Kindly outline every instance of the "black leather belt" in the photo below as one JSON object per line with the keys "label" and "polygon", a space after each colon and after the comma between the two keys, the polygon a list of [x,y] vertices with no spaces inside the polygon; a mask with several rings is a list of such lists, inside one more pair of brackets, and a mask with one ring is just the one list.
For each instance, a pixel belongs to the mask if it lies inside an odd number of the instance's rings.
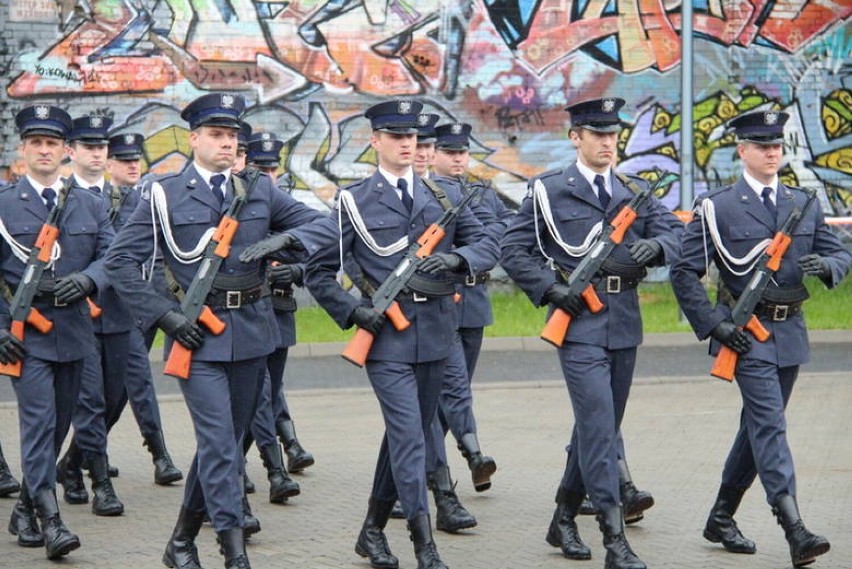
{"label": "black leather belt", "polygon": [[273,308],[276,312],[294,312],[297,310],[297,306],[292,287],[288,287],[286,288],[271,288],[271,297]]}
{"label": "black leather belt", "polygon": [[490,272],[486,271],[485,272],[481,272],[474,275],[466,275],[463,281],[463,285],[470,287],[483,284],[490,280]]}
{"label": "black leather belt", "polygon": [[772,321],[777,322],[785,321],[790,318],[801,312],[803,303],[801,302],[795,302],[797,303],[785,304],[759,303],[753,313],[759,317],[762,316]]}
{"label": "black leather belt", "polygon": [[604,275],[594,283],[594,288],[598,291],[604,292],[608,294],[616,294],[628,290],[637,288],[642,278],[628,277],[624,277],[617,275]]}
{"label": "black leather belt", "polygon": [[212,307],[231,309],[238,309],[245,305],[253,303],[269,295],[268,288],[262,284],[259,286],[241,290],[215,290],[208,294],[205,302]]}

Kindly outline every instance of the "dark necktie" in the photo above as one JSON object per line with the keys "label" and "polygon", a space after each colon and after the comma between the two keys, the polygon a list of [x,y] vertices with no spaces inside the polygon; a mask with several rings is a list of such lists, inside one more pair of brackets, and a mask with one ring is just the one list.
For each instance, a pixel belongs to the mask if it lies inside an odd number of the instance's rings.
{"label": "dark necktie", "polygon": [[413,201],[412,197],[408,194],[408,184],[404,178],[399,178],[397,183],[397,187],[400,191],[400,198],[404,206],[405,206],[409,213],[413,210]]}
{"label": "dark necktie", "polygon": [[91,186],[88,189],[92,191],[96,194],[101,195],[101,189],[97,186],[93,186],[95,185]]}
{"label": "dark necktie", "polygon": [[222,189],[222,185],[225,180],[225,176],[222,174],[214,174],[210,179],[211,190],[213,194],[216,199],[219,206],[221,207],[224,201],[224,194]]}
{"label": "dark necktie", "polygon": [[766,208],[769,212],[773,220],[776,220],[777,214],[776,206],[773,202],[771,198],[773,191],[771,187],[764,187],[761,193],[763,203]]}
{"label": "dark necktie", "polygon": [[598,197],[602,206],[605,211],[610,201],[610,196],[606,189],[605,185],[605,181],[603,175],[597,174],[594,179],[594,183],[598,190]]}
{"label": "dark necktie", "polygon": [[46,201],[46,205],[48,210],[52,210],[56,204],[56,198],[57,194],[55,190],[51,187],[47,187],[42,190],[42,196]]}

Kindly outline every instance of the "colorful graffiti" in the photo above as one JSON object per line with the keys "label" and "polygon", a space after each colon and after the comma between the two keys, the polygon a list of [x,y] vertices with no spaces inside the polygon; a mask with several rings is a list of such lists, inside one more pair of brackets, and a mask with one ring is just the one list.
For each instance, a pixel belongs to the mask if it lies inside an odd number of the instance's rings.
{"label": "colorful graffiti", "polygon": [[[433,113],[474,124],[473,172],[492,181],[511,199],[521,199],[527,177],[571,161],[575,155],[564,134],[567,116],[561,110],[569,101],[609,94],[629,100],[620,150],[620,168],[641,175],[655,166],[678,170],[680,159],[680,2],[643,0],[292,0],[11,0],[0,8],[5,30],[0,37],[0,69],[4,78],[0,112],[7,118],[32,101],[49,101],[66,107],[74,114],[109,113],[120,131],[141,130],[146,136],[146,166],[155,171],[171,171],[187,160],[186,129],[178,114],[185,103],[206,91],[235,91],[250,99],[248,120],[288,140],[281,157],[301,186],[328,200],[337,186],[372,170],[368,125],[359,115],[379,96],[418,96]],[[852,172],[852,118],[850,111],[851,4],[844,0],[733,0],[729,2],[693,0],[695,41],[694,145],[696,193],[734,177],[738,169],[725,123],[739,113],[768,106],[792,113],[786,181],[827,188],[826,199],[842,206],[850,203],[848,177]],[[7,124],[0,131],[0,165],[15,162],[15,134]],[[671,207],[677,207],[679,186],[675,183],[664,198]]]}

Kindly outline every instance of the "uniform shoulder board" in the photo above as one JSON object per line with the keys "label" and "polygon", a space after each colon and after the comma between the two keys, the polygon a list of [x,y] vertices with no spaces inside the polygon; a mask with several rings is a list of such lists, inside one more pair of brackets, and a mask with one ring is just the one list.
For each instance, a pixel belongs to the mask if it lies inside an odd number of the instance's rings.
{"label": "uniform shoulder board", "polygon": [[345,185],[339,187],[338,192],[344,190],[352,192],[355,192],[367,182],[368,178],[363,179],[355,181]]}
{"label": "uniform shoulder board", "polygon": [[704,198],[709,197],[713,197],[722,193],[732,190],[733,185],[725,185],[727,186],[722,186],[708,191],[700,196],[698,197]]}
{"label": "uniform shoulder board", "polygon": [[564,174],[564,168],[559,168],[557,169],[553,169],[545,172],[537,176],[530,179],[530,183],[533,183],[536,178],[542,180],[543,183],[547,178]]}

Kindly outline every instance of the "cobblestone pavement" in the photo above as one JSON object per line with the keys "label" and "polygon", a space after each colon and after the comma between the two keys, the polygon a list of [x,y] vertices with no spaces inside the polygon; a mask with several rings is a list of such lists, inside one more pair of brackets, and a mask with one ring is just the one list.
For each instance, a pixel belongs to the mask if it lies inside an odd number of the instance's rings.
{"label": "cobblestone pavement", "polygon": [[[791,566],[783,533],[771,515],[759,484],[746,496],[737,519],[743,532],[759,544],[756,556],[733,555],[703,540],[701,531],[718,484],[724,456],[735,431],[739,408],[738,388],[709,378],[643,379],[634,384],[624,428],[633,477],[639,487],[651,491],[658,502],[642,522],[626,530],[633,547],[650,568],[733,568],[776,569]],[[476,409],[483,449],[496,458],[499,468],[490,492],[475,494],[464,462],[453,448],[449,454],[461,501],[477,516],[479,526],[455,536],[436,531],[436,540],[444,561],[453,569],[582,568],[603,567],[604,552],[594,519],[580,518],[580,531],[593,550],[592,562],[568,561],[544,542],[572,419],[566,388],[558,381],[488,384],[486,376],[475,384]],[[370,566],[352,551],[365,508],[381,431],[378,405],[371,391],[360,387],[292,392],[290,399],[302,442],[317,458],[316,465],[297,477],[303,493],[283,506],[268,503],[266,480],[256,451],[250,453],[249,472],[259,489],[250,501],[263,526],[248,547],[253,569],[306,568],[365,568]],[[0,567],[33,569],[51,567],[148,569],[162,567],[160,558],[181,502],[182,485],[164,488],[153,485],[151,462],[131,416],[127,411],[111,438],[111,461],[122,473],[113,483],[128,510],[119,518],[95,518],[87,506],[60,505],[66,524],[81,537],[83,547],[58,563],[46,561],[43,550],[18,548],[10,534],[0,541]],[[814,567],[852,569],[852,431],[849,420],[852,398],[849,372],[809,374],[804,368],[788,411],[789,437],[796,461],[801,510],[809,528],[830,538],[833,548]],[[180,467],[187,468],[194,448],[191,425],[182,400],[169,396],[160,403],[171,453]],[[0,425],[7,457],[19,474],[18,426],[14,402],[0,404]],[[417,567],[403,521],[391,520],[387,535],[402,569]],[[205,568],[223,567],[211,530],[205,527],[198,541]],[[0,518],[5,527],[14,500],[1,499]]]}

